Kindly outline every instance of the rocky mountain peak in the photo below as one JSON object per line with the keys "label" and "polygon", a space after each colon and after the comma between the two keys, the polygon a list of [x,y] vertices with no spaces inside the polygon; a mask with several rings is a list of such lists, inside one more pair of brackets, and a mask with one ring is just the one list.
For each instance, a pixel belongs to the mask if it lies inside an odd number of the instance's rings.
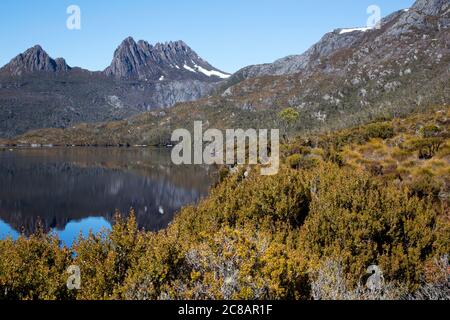
{"label": "rocky mountain peak", "polygon": [[113,60],[110,66],[104,71],[108,75],[113,75],[122,78],[131,78],[136,77],[140,78],[146,75],[142,72],[146,65],[146,60],[145,49],[142,42],[138,45],[132,37],[129,37],[122,41],[122,42],[116,50],[114,54]]}
{"label": "rocky mountain peak", "polygon": [[6,65],[0,70],[8,73],[14,76],[18,76],[23,74],[42,71],[45,72],[65,72],[71,69],[63,58],[59,58],[55,60],[50,57],[47,53],[39,44],[33,47],[20,54],[14,58]]}
{"label": "rocky mountain peak", "polygon": [[135,79],[147,81],[180,80],[199,80],[211,82],[216,82],[229,76],[229,75],[215,68],[201,58],[183,41],[160,43],[155,44],[154,46],[143,40],[137,42],[131,37],[127,37],[121,44],[115,52],[112,63],[104,72],[107,75],[122,79]]}

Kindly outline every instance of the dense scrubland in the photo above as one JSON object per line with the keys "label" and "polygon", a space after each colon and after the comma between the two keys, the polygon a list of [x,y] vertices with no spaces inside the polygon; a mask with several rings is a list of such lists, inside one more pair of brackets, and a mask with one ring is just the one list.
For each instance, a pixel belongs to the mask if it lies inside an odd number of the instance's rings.
{"label": "dense scrubland", "polygon": [[[133,214],[118,216],[112,231],[81,238],[69,248],[61,246],[57,238],[38,230],[34,236],[0,241],[0,299],[449,299],[450,209],[450,108],[442,106],[441,111],[416,114],[404,119],[384,120],[346,130],[290,139],[282,148],[283,164],[278,175],[266,177],[260,175],[258,167],[221,170],[221,180],[199,205],[183,208],[168,229],[155,233],[138,230]],[[81,290],[68,290],[66,269],[71,265],[78,265],[81,271]],[[370,290],[365,286],[368,278],[367,268],[376,264],[384,273],[379,287]]]}

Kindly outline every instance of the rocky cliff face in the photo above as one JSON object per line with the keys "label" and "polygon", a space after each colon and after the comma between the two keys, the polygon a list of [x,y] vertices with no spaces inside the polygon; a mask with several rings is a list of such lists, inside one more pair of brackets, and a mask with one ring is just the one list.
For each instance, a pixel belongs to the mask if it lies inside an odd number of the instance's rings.
{"label": "rocky cliff face", "polygon": [[412,9],[413,9],[422,13],[426,15],[436,16],[439,15],[443,15],[447,10],[447,14],[450,7],[450,2],[447,0],[417,0],[414,5]]}
{"label": "rocky cliff face", "polygon": [[104,71],[106,75],[113,76],[120,79],[137,79],[147,81],[154,80],[185,80],[192,79],[209,82],[216,82],[229,77],[229,75],[215,68],[201,58],[186,44],[182,41],[171,42],[163,44],[159,43],[154,46],[145,41],[140,41],[136,42],[132,37],[125,39],[115,52],[113,60],[110,66]]}

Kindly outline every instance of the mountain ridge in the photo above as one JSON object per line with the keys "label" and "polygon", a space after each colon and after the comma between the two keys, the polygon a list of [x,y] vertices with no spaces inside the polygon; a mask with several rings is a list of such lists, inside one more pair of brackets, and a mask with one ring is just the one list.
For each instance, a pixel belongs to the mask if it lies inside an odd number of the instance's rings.
{"label": "mountain ridge", "polygon": [[[360,41],[369,33],[378,32],[379,30],[368,27],[362,28],[339,28],[327,33],[316,43],[303,53],[299,55],[291,55],[277,60],[271,63],[247,66],[237,71],[227,82],[225,89],[229,86],[245,79],[271,75],[289,75],[310,70],[318,65],[321,59],[327,58],[331,54],[341,49],[349,48]],[[419,0],[414,3],[412,7],[394,12],[385,17],[381,21],[381,30],[392,24],[390,34],[392,36],[398,36],[412,31],[411,26],[420,26],[420,28],[426,28],[430,26],[430,22],[426,20],[431,16],[441,16],[439,23],[448,27],[449,21],[448,15],[450,8],[450,2],[446,0]]]}
{"label": "mountain ridge", "polygon": [[68,72],[75,68],[93,73],[98,73],[124,80],[162,81],[163,80],[195,80],[216,82],[227,78],[231,75],[218,69],[203,59],[182,40],[151,44],[144,40],[135,41],[132,37],[127,37],[116,49],[110,65],[102,71],[92,71],[78,67],[70,67],[64,58],[53,59],[40,45],[36,45],[19,54],[1,68],[0,72],[8,73],[14,77],[41,71],[48,72]]}

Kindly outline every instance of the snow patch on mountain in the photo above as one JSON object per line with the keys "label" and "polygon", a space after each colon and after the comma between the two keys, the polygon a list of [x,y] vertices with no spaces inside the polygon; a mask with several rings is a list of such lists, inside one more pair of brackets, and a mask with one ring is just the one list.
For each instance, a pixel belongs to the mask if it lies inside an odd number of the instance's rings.
{"label": "snow patch on mountain", "polygon": [[207,76],[210,77],[214,76],[218,77],[222,79],[226,79],[230,77],[232,75],[227,74],[214,70],[208,70],[196,64],[194,64],[194,68],[193,68],[186,64],[184,64],[183,68],[191,72],[198,73],[198,72],[202,73]]}
{"label": "snow patch on mountain", "polygon": [[227,79],[232,75],[222,73],[222,72],[217,71],[213,70],[210,71],[210,70],[205,69],[200,66],[196,66],[196,67],[198,70],[200,72],[206,75],[207,76],[211,77],[212,76],[216,76],[223,79]]}
{"label": "snow patch on mountain", "polygon": [[182,67],[185,69],[192,72],[196,73],[197,71],[192,68],[186,64]]}
{"label": "snow patch on mountain", "polygon": [[343,34],[357,31],[360,32],[365,32],[373,29],[373,27],[359,27],[361,28],[356,28],[342,29],[339,33],[339,34]]}

